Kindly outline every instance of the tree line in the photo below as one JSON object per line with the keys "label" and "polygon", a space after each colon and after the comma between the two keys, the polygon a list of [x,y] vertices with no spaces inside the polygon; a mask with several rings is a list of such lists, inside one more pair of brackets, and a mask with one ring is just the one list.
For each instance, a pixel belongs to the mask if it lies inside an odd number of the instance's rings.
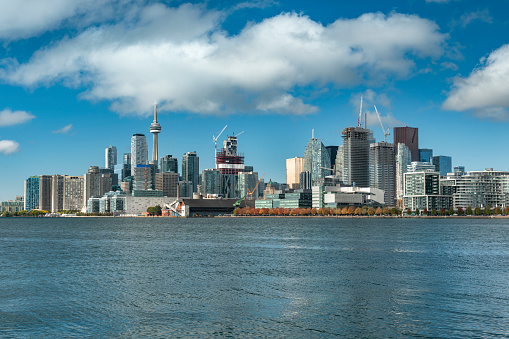
{"label": "tree line", "polygon": [[397,216],[406,214],[408,216],[451,216],[455,215],[460,216],[467,216],[509,215],[509,207],[504,209],[497,207],[493,209],[489,206],[482,209],[479,207],[473,208],[469,206],[465,209],[459,207],[455,211],[452,207],[447,210],[443,208],[429,210],[425,209],[421,210],[417,209],[413,210],[409,209],[403,210],[393,207],[392,208],[386,207],[373,207],[363,206],[361,207],[347,206],[335,208],[296,208],[292,209],[286,208],[258,208],[250,207],[238,208],[234,210],[234,215],[243,216],[332,216]]}

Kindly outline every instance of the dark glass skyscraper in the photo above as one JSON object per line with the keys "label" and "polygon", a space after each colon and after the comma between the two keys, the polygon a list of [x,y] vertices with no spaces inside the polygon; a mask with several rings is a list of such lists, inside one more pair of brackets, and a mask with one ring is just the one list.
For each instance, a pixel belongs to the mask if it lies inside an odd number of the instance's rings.
{"label": "dark glass skyscraper", "polygon": [[195,152],[186,152],[182,158],[182,181],[191,181],[192,185],[193,193],[197,191],[197,186],[199,183],[199,158]]}
{"label": "dark glass skyscraper", "polygon": [[394,127],[394,144],[397,149],[397,143],[402,143],[407,146],[411,153],[411,161],[419,161],[419,156],[418,133],[418,128],[416,128],[405,126],[407,127]]}

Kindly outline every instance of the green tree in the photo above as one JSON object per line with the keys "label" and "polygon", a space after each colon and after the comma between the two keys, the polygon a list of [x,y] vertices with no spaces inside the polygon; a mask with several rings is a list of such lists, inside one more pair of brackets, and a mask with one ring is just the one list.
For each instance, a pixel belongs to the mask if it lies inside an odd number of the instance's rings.
{"label": "green tree", "polygon": [[476,207],[474,211],[475,215],[479,215],[478,216],[482,215],[482,211],[480,207]]}
{"label": "green tree", "polygon": [[433,216],[437,216],[437,214],[438,214],[436,209],[434,207],[431,212],[432,217]]}
{"label": "green tree", "polygon": [[468,206],[466,209],[465,213],[467,214],[465,215],[471,215],[473,214],[473,210],[472,210],[471,206]]}
{"label": "green tree", "polygon": [[490,205],[487,205],[484,211],[485,216],[486,215],[490,215],[492,214],[492,210]]}
{"label": "green tree", "polygon": [[454,210],[452,206],[451,206],[448,211],[448,213],[450,216],[454,215]]}
{"label": "green tree", "polygon": [[162,214],[162,209],[160,205],[156,205],[154,208],[154,214],[158,216],[161,216]]}
{"label": "green tree", "polygon": [[420,215],[420,211],[417,207],[415,210],[415,213],[416,215]]}
{"label": "green tree", "polygon": [[409,207],[406,211],[407,216],[408,215],[411,215],[412,213],[412,211]]}

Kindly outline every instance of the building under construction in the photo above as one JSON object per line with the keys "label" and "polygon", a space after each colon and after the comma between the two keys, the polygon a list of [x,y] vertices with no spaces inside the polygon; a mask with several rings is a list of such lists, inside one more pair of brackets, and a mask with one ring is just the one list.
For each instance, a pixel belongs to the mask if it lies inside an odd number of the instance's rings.
{"label": "building under construction", "polygon": [[237,146],[238,140],[237,136],[228,136],[226,140],[223,141],[223,146],[222,150],[216,152],[216,168],[221,172],[221,187],[225,198],[235,198],[239,197],[238,180],[238,174],[245,171],[244,158],[243,154],[237,152]]}

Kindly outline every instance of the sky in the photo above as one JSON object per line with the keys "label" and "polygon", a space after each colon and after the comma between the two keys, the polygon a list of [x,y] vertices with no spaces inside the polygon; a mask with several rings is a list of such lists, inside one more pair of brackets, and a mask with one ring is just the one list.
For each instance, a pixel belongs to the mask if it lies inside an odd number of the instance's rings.
{"label": "sky", "polygon": [[218,141],[218,147],[227,135],[239,134],[239,151],[244,154],[246,165],[251,165],[266,180],[285,182],[285,159],[303,155],[312,132],[326,145],[341,145],[341,129],[357,125],[361,94],[368,125],[379,142],[384,139],[383,130],[374,112],[374,104],[380,113],[385,129],[400,126],[419,127],[419,148],[432,148],[435,155],[450,155],[454,166],[465,166],[467,171],[489,168],[509,171],[509,157],[504,156],[509,125],[509,2],[497,0],[302,1],[296,0],[234,2],[221,0],[200,2],[133,0],[0,0],[0,202],[23,194],[23,181],[31,175],[55,174],[82,175],[93,165],[104,167],[104,148],[116,145],[119,156],[130,151],[130,138],[135,133],[145,133],[151,150],[152,138],[149,131],[155,102],[159,109],[159,156],[170,154],[180,160],[185,152],[196,151],[200,159],[200,170],[214,167],[213,136],[229,125]]}

